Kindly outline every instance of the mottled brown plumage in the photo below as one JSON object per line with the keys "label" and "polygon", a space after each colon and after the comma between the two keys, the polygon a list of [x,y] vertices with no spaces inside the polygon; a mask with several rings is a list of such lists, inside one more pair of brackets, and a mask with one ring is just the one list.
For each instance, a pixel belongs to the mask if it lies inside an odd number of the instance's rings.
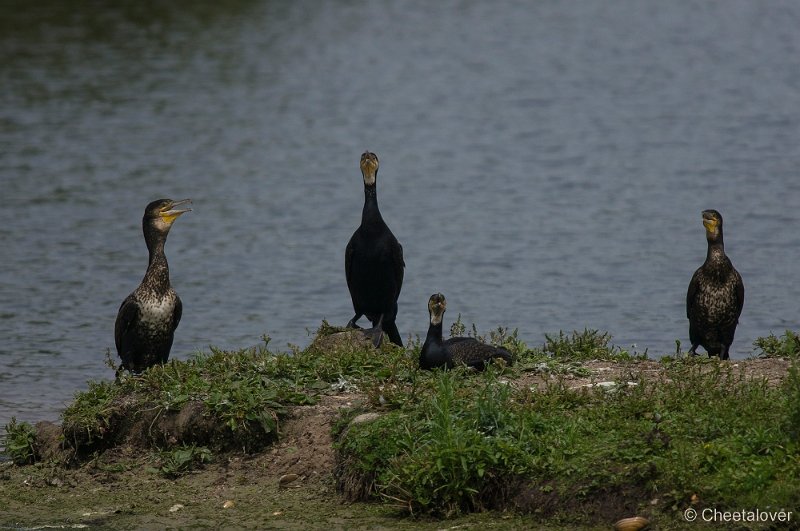
{"label": "mottled brown plumage", "polygon": [[142,282],[121,304],[115,324],[115,342],[118,354],[122,361],[122,369],[137,373],[157,364],[167,362],[175,332],[182,315],[182,302],[170,284],[168,263],[163,249],[170,229],[176,218],[192,209],[175,209],[176,206],[190,202],[190,200],[174,201],[167,199],[159,199],[147,205],[142,221],[144,235],[149,254],[148,268]]}
{"label": "mottled brown plumage", "polygon": [[744,285],[741,277],[725,253],[723,237],[723,222],[721,214],[715,210],[707,210],[702,213],[708,245],[706,260],[702,266],[696,270],[689,284],[686,301],[686,310],[690,325],[689,331],[691,346],[689,353],[696,356],[697,346],[702,346],[710,356],[715,355],[724,360],[729,358],[729,352],[744,302]]}

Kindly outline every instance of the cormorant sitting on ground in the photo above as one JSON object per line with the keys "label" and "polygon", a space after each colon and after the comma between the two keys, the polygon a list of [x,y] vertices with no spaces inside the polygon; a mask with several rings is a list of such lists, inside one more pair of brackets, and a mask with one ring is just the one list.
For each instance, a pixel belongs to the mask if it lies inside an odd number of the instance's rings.
{"label": "cormorant sitting on ground", "polygon": [[726,361],[729,357],[729,352],[744,302],[744,285],[740,275],[724,252],[722,215],[715,210],[704,210],[702,214],[708,245],[707,256],[703,265],[696,270],[689,284],[686,302],[687,316],[690,322],[689,333],[691,344],[690,354],[696,355],[697,346],[702,345],[710,356],[716,355]]}
{"label": "cormorant sitting on ground", "polygon": [[398,308],[397,302],[402,286],[404,271],[403,249],[382,218],[378,206],[376,192],[376,178],[379,167],[378,156],[368,151],[361,155],[360,166],[364,183],[365,198],[361,223],[350,239],[345,252],[345,268],[347,283],[355,313],[347,326],[351,328],[357,328],[356,322],[363,314],[371,321],[374,328],[385,332],[392,343],[402,346],[402,341],[395,323]]}
{"label": "cormorant sitting on ground", "polygon": [[446,309],[446,299],[440,292],[430,296],[428,306],[430,317],[430,324],[426,339],[421,350],[419,363],[421,369],[432,369],[438,367],[452,368],[457,364],[463,364],[478,370],[483,370],[488,362],[493,359],[502,358],[508,365],[512,365],[512,355],[505,349],[483,343],[474,338],[462,337],[457,337],[442,341],[442,323],[443,315]]}
{"label": "cormorant sitting on ground", "polygon": [[115,341],[118,354],[122,361],[122,368],[137,374],[156,364],[167,361],[173,341],[174,333],[182,316],[182,302],[170,284],[168,263],[163,249],[171,226],[178,217],[191,209],[174,209],[179,205],[190,203],[189,199],[178,201],[159,199],[147,205],[142,222],[144,235],[149,254],[149,263],[147,271],[140,285],[121,304],[115,324]]}

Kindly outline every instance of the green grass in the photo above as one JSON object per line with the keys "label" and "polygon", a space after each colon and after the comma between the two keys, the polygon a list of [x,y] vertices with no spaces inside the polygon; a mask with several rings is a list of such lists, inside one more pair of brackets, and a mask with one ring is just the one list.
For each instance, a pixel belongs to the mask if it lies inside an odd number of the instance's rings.
{"label": "green grass", "polygon": [[409,508],[453,514],[483,508],[481,492],[492,483],[492,474],[512,460],[521,450],[511,441],[517,434],[508,423],[510,419],[510,387],[497,384],[497,372],[492,369],[485,373],[482,383],[474,391],[474,399],[464,403],[460,387],[465,375],[457,371],[446,372],[436,371],[434,394],[420,404],[421,408],[416,414],[404,418],[396,440],[399,452],[381,478],[383,495],[394,500],[402,500]]}
{"label": "green grass", "polygon": [[[209,353],[155,367],[138,376],[122,375],[117,382],[90,382],[63,414],[66,442],[90,457],[121,442],[122,429],[136,422],[147,446],[158,449],[154,470],[164,477],[178,477],[224,451],[256,451],[277,440],[280,423],[292,405],[314,404],[322,394],[354,389],[367,397],[333,426],[339,462],[336,471],[337,486],[350,498],[380,500],[413,513],[450,516],[488,509],[508,509],[531,512],[557,526],[613,521],[619,514],[661,514],[680,522],[680,514],[694,498],[698,507],[736,510],[767,507],[793,509],[800,507],[800,491],[793,487],[800,481],[800,369],[794,361],[782,386],[747,378],[729,363],[705,359],[663,358],[661,381],[636,377],[635,363],[647,356],[613,346],[609,334],[595,330],[547,335],[542,346],[530,348],[514,333],[500,327],[481,337],[473,325],[470,335],[508,349],[516,358],[513,367],[493,366],[480,374],[466,369],[418,371],[419,338],[403,349],[386,344],[380,352],[346,344],[280,353],[261,347],[229,352],[213,349]],[[594,387],[569,388],[564,378],[590,375],[584,362],[592,360],[631,363],[631,375],[612,388]],[[31,462],[37,458],[36,432],[29,425],[14,421],[6,427],[9,452],[17,463]],[[171,438],[161,435],[158,426],[193,407],[202,407],[201,419],[213,427],[213,437],[199,438],[200,430]],[[755,344],[767,355],[797,357],[797,335],[788,331],[783,337],[760,338]],[[556,374],[538,387],[516,384],[516,378],[530,372]],[[351,425],[356,413],[379,410],[379,419]],[[319,332],[322,336],[340,331],[324,322]],[[451,331],[457,336],[467,331],[458,318]]]}
{"label": "green grass", "polygon": [[[800,494],[794,486],[800,481],[800,448],[797,431],[800,414],[800,376],[796,365],[782,387],[769,387],[765,381],[747,379],[728,364],[687,361],[668,363],[665,382],[641,380],[606,390],[599,388],[573,390],[557,383],[541,389],[514,388],[494,369],[478,375],[456,371],[432,373],[428,393],[374,422],[351,427],[337,447],[346,462],[373,475],[372,498],[389,500],[413,512],[449,515],[487,508],[502,509],[512,505],[507,497],[526,492],[529,510],[563,523],[581,523],[617,505],[677,515],[694,499],[702,506],[732,509],[773,507],[800,508]],[[552,344],[572,356],[600,350],[605,340],[599,335],[594,346],[562,335]]]}
{"label": "green grass", "polygon": [[525,372],[545,373],[557,375],[568,375],[586,378],[591,372],[584,362],[599,360],[617,362],[633,362],[647,359],[647,353],[632,353],[611,344],[611,334],[592,329],[585,329],[581,332],[575,331],[569,334],[559,331],[557,335],[545,334],[545,343],[539,348],[530,348],[517,338],[516,331],[509,335],[505,329],[500,328],[489,334],[489,342],[506,348],[515,355],[518,370]]}
{"label": "green grass", "polygon": [[556,359],[575,361],[607,360],[614,361],[626,361],[647,359],[647,352],[639,354],[629,352],[611,344],[612,336],[606,332],[602,332],[595,329],[584,329],[583,332],[573,331],[570,336],[559,330],[558,336],[545,334],[546,341],[541,349],[542,352]]}
{"label": "green grass", "polygon": [[[144,423],[150,446],[158,447],[194,444],[207,445],[216,450],[240,449],[254,452],[277,439],[280,419],[286,415],[288,406],[314,404],[320,394],[348,388],[363,390],[377,402],[406,399],[392,396],[395,380],[412,381],[415,373],[415,359],[401,349],[387,344],[380,353],[345,343],[325,352],[312,348],[282,353],[268,350],[269,337],[263,346],[235,351],[225,351],[212,348],[209,354],[199,354],[187,361],[172,361],[162,366],[154,366],[140,375],[121,374],[117,381],[89,382],[87,391],[79,392],[62,416],[67,443],[87,455],[119,443],[121,434],[137,421]],[[203,409],[204,424],[213,427],[202,440],[190,440],[191,434],[169,438],[158,433],[158,427],[194,404]],[[330,334],[339,330],[323,322],[318,334]]]}
{"label": "green grass", "polygon": [[754,341],[754,346],[761,351],[758,357],[767,358],[797,358],[800,354],[800,335],[787,329],[782,337],[778,337],[771,333],[766,337],[760,337]]}

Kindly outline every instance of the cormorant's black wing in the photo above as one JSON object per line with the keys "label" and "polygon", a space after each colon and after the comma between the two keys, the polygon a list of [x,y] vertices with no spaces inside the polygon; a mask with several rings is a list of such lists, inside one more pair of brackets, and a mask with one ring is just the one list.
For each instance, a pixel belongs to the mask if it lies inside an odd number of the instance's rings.
{"label": "cormorant's black wing", "polygon": [[115,342],[117,350],[119,356],[122,357],[124,353],[123,349],[130,344],[129,336],[139,316],[139,311],[138,304],[131,297],[127,297],[121,304],[115,324]]}
{"label": "cormorant's black wing", "polygon": [[458,363],[462,363],[468,366],[479,370],[483,370],[488,362],[495,358],[503,358],[510,366],[512,363],[512,357],[510,353],[504,349],[495,347],[481,342],[473,338],[454,338],[461,341],[454,341],[446,342],[445,347],[451,354],[453,362]]}
{"label": "cormorant's black wing", "polygon": [[346,247],[345,254],[345,267],[346,279],[348,288],[352,296],[352,287],[351,289],[352,281],[351,277],[352,267],[352,263],[354,255],[354,249],[353,240],[355,237],[355,233],[349,241]]}
{"label": "cormorant's black wing", "polygon": [[401,244],[395,240],[395,244],[392,251],[392,257],[394,270],[395,280],[397,287],[397,296],[399,296],[402,286],[404,275],[404,270],[405,264],[403,254],[403,249]]}
{"label": "cormorant's black wing", "polygon": [[743,281],[738,271],[734,270],[736,277],[737,281],[736,292],[737,304],[736,311],[736,315],[737,323],[742,311],[744,302],[744,286]]}
{"label": "cormorant's black wing", "polygon": [[443,341],[443,345],[448,345],[456,343],[463,341],[467,341],[474,340],[474,338],[468,337],[463,337],[459,336],[457,337],[452,337],[448,339]]}
{"label": "cormorant's black wing", "polygon": [[176,301],[173,313],[172,331],[174,332],[178,326],[182,316],[182,302],[180,298],[176,296]]}
{"label": "cormorant's black wing", "polygon": [[693,275],[688,287],[687,295],[686,300],[686,308],[687,318],[691,318],[690,313],[696,298],[697,290],[699,282],[698,278],[699,274],[699,268]]}

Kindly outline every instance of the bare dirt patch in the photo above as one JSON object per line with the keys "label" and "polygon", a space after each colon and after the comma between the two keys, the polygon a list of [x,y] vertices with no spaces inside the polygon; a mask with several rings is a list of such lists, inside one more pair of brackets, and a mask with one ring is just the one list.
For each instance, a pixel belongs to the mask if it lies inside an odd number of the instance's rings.
{"label": "bare dirt patch", "polygon": [[[569,388],[587,387],[604,383],[632,380],[661,381],[666,380],[665,371],[665,364],[659,361],[653,360],[618,362],[596,360],[586,362],[582,365],[588,368],[591,374],[587,376],[578,376],[570,374],[561,374],[529,372],[514,380],[515,384],[521,387],[534,387],[561,382]],[[728,364],[735,371],[740,369],[746,378],[757,379],[765,379],[769,385],[779,385],[786,377],[790,364],[789,360],[777,358],[758,358],[745,360],[734,360],[726,362],[709,360],[708,371],[715,363]]]}
{"label": "bare dirt patch", "polygon": [[272,476],[279,477],[288,474],[297,474],[301,480],[320,478],[329,478],[334,466],[335,456],[332,437],[332,426],[338,418],[343,408],[351,408],[361,403],[365,398],[361,395],[349,393],[343,395],[323,396],[318,404],[311,406],[296,406],[281,427],[281,437],[279,441],[255,459],[259,466],[270,472]]}

